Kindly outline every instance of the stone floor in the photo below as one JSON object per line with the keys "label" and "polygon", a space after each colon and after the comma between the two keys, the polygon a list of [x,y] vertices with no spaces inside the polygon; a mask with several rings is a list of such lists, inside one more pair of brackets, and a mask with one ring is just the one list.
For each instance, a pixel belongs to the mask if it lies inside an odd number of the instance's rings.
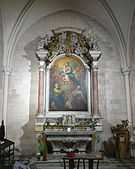
{"label": "stone floor", "polygon": [[[122,160],[110,159],[104,158],[104,160],[100,161],[99,165],[99,169],[135,169],[135,159],[126,160],[128,159]],[[31,160],[30,168],[33,169],[64,169],[63,165],[63,161],[58,157],[57,159],[57,155],[56,157],[54,157],[50,159],[47,160],[49,161],[40,161],[34,160],[36,159]],[[96,163],[94,163],[94,169],[96,169]],[[83,169],[82,165],[80,165],[80,169]],[[88,169],[87,164],[86,165],[86,169]],[[67,168],[68,169],[68,165]],[[76,169],[76,167],[74,168]]]}
{"label": "stone floor", "polygon": [[[99,169],[135,169],[135,161],[131,160],[118,161],[116,160],[102,160],[104,161],[100,162],[99,167]],[[63,163],[61,162],[51,162],[47,161],[49,162],[36,162],[31,165],[31,169],[63,169]],[[96,163],[94,163],[94,169],[96,169]],[[80,169],[82,169],[83,168],[81,164],[81,166]],[[86,168],[87,169],[87,165]],[[66,168],[68,169],[68,167]]]}

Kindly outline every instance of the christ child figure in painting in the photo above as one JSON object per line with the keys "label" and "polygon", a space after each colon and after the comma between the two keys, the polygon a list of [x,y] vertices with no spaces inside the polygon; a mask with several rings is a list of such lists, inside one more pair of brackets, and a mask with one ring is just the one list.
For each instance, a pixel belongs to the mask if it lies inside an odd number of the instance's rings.
{"label": "christ child figure in painting", "polygon": [[76,75],[72,68],[72,65],[71,67],[69,62],[67,62],[64,67],[64,71],[66,79],[68,80],[66,81],[71,81],[75,84],[78,84],[78,80],[76,79]]}

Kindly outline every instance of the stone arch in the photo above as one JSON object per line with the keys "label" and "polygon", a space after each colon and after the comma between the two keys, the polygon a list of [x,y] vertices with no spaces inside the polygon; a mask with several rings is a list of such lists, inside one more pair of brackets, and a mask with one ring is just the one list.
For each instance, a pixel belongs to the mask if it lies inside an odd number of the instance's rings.
{"label": "stone arch", "polygon": [[135,9],[132,17],[132,18],[130,30],[129,41],[129,52],[130,66],[133,66],[131,67],[135,68],[135,50],[134,46],[135,42],[135,29],[134,31],[135,25]]}
{"label": "stone arch", "polygon": [[135,50],[134,46],[135,42],[135,9],[132,17],[132,18],[130,30],[129,41],[129,53],[128,53],[130,66],[129,68],[131,73],[130,74],[130,87],[131,103],[131,107],[133,122],[135,121],[135,101],[134,103],[135,97]]}
{"label": "stone arch", "polygon": [[3,79],[2,80],[3,76],[3,33],[2,22],[1,9],[0,12],[0,119],[4,118],[1,116],[3,116],[2,109],[2,105],[3,99],[2,101],[3,96],[3,92],[2,89],[3,85],[2,87],[3,83],[2,85]]}
{"label": "stone arch", "polygon": [[[17,37],[21,37],[20,36],[21,29],[23,22],[27,20],[26,17],[27,13],[30,12],[31,9],[34,5],[35,0],[29,0],[26,4],[24,8],[23,8],[18,16],[18,17],[15,23],[11,33],[10,36],[9,40],[10,44],[7,48],[7,51],[5,56],[7,59],[8,60],[7,67],[11,67],[12,68],[14,60],[14,56],[13,55],[18,39]],[[123,46],[120,51],[121,54],[120,54],[122,58],[122,62],[124,62],[121,64],[126,64],[124,50],[125,52],[124,45],[125,47],[124,43],[125,44],[121,29],[120,28],[120,27],[113,13],[109,7],[108,3],[105,0],[104,4],[103,1],[99,1],[104,8],[104,9],[107,13],[108,15],[111,19],[113,23],[115,28],[116,28],[118,35],[118,39],[120,39],[120,41],[119,45],[122,46]]]}
{"label": "stone arch", "polygon": [[[2,78],[3,64],[3,29],[2,22],[1,9],[0,11],[0,61],[1,59],[0,66],[0,78]],[[0,79],[0,90],[2,87],[2,79]]]}
{"label": "stone arch", "polygon": [[105,10],[111,19],[114,25],[114,29],[116,30],[118,36],[117,36],[118,38],[120,50],[121,62],[121,64],[122,68],[127,66],[127,56],[126,58],[127,54],[127,51],[125,39],[123,34],[119,23],[114,14],[112,10],[108,4],[106,0],[102,1],[103,0],[100,0],[100,2],[103,6]]}
{"label": "stone arch", "polygon": [[36,0],[28,0],[28,1],[22,9],[19,14],[16,20],[16,22],[15,22],[10,35],[8,41],[9,42],[6,49],[4,56],[6,59],[6,63],[4,63],[5,70],[12,70],[13,63],[12,62],[13,54],[17,41],[18,38],[16,37],[18,37],[21,30],[22,25],[28,12],[31,8],[35,1]]}

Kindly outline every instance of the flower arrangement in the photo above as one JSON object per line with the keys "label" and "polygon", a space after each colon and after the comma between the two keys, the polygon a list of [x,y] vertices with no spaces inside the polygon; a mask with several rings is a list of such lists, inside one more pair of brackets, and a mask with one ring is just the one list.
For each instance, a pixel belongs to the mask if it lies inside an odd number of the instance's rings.
{"label": "flower arrangement", "polygon": [[97,119],[93,118],[92,117],[89,121],[89,127],[94,130],[95,130],[95,128],[97,125]]}
{"label": "flower arrangement", "polygon": [[127,120],[121,120],[121,123],[116,124],[116,126],[112,126],[111,128],[112,130],[117,129],[128,128],[128,125],[129,121]]}

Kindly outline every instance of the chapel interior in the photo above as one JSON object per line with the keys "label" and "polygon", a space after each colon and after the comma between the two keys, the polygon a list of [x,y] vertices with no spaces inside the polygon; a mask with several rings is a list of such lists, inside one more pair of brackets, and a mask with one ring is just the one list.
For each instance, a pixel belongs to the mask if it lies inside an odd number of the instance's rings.
{"label": "chapel interior", "polygon": [[[83,153],[83,160],[82,164],[84,168],[84,154],[87,153],[100,152],[104,157],[98,160],[110,159],[119,160],[131,160],[133,163],[135,156],[135,44],[135,0],[20,0],[0,0],[0,126],[0,163],[2,164],[6,158],[4,154],[9,153],[10,158],[7,163],[16,159],[33,159],[40,162],[55,158],[59,157],[59,160],[64,153],[70,156],[79,154],[81,159]],[[75,169],[74,164],[69,165],[69,169]],[[4,144],[10,149],[5,151]],[[106,165],[101,167],[106,169]],[[10,155],[11,148],[13,152]],[[63,160],[67,160],[66,156]]]}

